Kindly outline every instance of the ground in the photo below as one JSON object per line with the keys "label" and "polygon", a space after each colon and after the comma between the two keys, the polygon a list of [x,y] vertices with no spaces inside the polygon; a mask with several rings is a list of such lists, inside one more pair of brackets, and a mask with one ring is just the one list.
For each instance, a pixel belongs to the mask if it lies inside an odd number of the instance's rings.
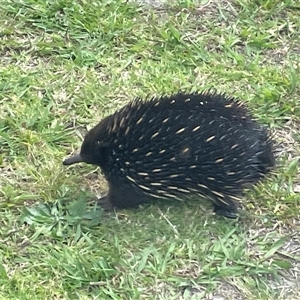
{"label": "ground", "polygon": [[[297,0],[272,1],[250,0],[222,1],[194,1],[190,0],[158,1],[125,1],[9,0],[1,3],[0,46],[0,169],[0,299],[227,299],[300,299],[300,215],[299,211],[300,176],[298,170],[300,151],[300,72],[300,6]],[[120,210],[106,215],[96,204],[96,200],[107,192],[107,184],[98,168],[85,165],[62,167],[62,159],[79,150],[84,134],[104,117],[115,111],[134,98],[173,93],[179,90],[192,91],[214,89],[236,97],[246,104],[260,123],[269,127],[276,144],[275,148],[277,165],[272,175],[243,196],[239,220],[230,220],[214,215],[208,201],[197,199],[186,201],[164,201],[129,210]]]}

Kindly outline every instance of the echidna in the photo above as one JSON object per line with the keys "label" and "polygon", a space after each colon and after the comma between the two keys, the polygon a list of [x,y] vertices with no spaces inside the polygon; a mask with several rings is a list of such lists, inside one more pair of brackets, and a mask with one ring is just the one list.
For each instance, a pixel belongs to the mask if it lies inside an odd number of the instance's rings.
{"label": "echidna", "polygon": [[65,160],[62,164],[67,165],[83,162],[100,166],[109,184],[108,200],[113,207],[125,208],[148,201],[153,198],[176,198],[181,199],[195,194],[211,199],[214,205],[214,210],[217,214],[232,218],[237,217],[237,207],[234,200],[241,196],[244,189],[250,187],[262,179],[274,166],[273,144],[266,128],[261,126],[257,123],[243,104],[234,98],[214,93],[205,92],[188,94],[181,93],[171,96],[165,96],[144,101],[137,99],[125,106],[117,112],[105,118],[87,133],[81,148],[80,154]]}

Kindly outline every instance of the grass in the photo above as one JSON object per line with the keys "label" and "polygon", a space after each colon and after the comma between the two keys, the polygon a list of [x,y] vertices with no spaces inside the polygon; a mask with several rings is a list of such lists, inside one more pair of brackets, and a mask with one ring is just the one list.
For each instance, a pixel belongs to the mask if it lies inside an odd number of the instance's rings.
{"label": "grass", "polygon": [[[299,123],[300,109],[300,47],[300,7],[297,0],[271,1],[256,0],[206,1],[176,0],[152,7],[151,5],[139,6],[133,1],[6,0],[2,1],[0,13],[0,66],[0,168],[0,299],[300,299],[299,181],[298,164],[300,153]],[[278,144],[277,151],[278,166],[275,174],[247,194],[243,202],[244,212],[237,222],[212,215],[210,206],[204,202],[194,201],[145,205],[137,209],[119,211],[108,216],[102,213],[95,205],[95,198],[107,190],[105,181],[97,168],[82,165],[66,168],[61,165],[62,159],[79,148],[84,134],[102,118],[136,97],[176,92],[180,90],[191,91],[213,89],[238,97],[247,104],[261,123],[269,125]]]}

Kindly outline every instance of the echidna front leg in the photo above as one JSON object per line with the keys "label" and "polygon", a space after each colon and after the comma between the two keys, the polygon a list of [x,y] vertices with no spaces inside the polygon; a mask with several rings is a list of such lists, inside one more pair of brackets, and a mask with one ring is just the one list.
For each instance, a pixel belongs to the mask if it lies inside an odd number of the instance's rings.
{"label": "echidna front leg", "polygon": [[228,197],[227,196],[224,202],[219,200],[214,203],[214,212],[218,215],[220,215],[229,218],[234,219],[238,217],[237,210],[238,212],[236,204]]}
{"label": "echidna front leg", "polygon": [[109,183],[109,187],[108,198],[109,201],[113,207],[122,208],[127,208],[139,205],[139,204],[147,202],[151,199],[150,198],[138,192],[131,187],[130,188],[126,188],[117,184],[115,184]]}
{"label": "echidna front leg", "polygon": [[113,210],[113,206],[110,202],[107,194],[106,196],[104,196],[99,199],[98,198],[97,205],[99,205],[104,211],[108,211],[108,212]]}

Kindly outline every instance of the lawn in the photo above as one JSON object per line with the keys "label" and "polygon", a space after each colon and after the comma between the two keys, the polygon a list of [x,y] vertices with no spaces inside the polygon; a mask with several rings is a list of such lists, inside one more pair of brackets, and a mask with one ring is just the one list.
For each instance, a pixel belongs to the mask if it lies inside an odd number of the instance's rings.
{"label": "lawn", "polygon": [[[0,299],[210,299],[214,300],[237,299],[300,299],[300,179],[298,163],[300,153],[300,5],[298,0],[213,0],[135,1],[107,0],[89,1],[51,0],[2,0],[0,6],[0,168]],[[201,91],[209,89],[237,97],[246,104],[260,123],[269,127],[276,142],[277,166],[274,173],[244,196],[239,220],[231,220],[215,215],[210,204],[206,200],[168,201],[145,205],[129,210],[119,210],[109,214],[102,212],[95,201],[108,190],[102,172],[94,166],[81,164],[68,167],[62,166],[62,159],[79,150],[84,134],[103,118],[137,97],[145,98],[184,91]]]}

